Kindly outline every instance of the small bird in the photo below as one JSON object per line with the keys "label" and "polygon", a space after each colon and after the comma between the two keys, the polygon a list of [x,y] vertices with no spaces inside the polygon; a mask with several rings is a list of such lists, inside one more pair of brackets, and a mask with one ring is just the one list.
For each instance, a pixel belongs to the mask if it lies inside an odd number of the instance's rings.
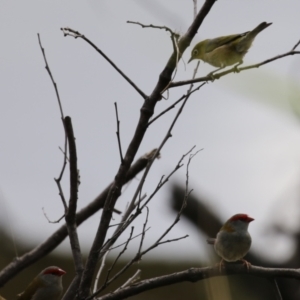
{"label": "small bird", "polygon": [[216,252],[222,259],[220,263],[220,270],[224,262],[224,260],[228,262],[234,262],[240,260],[246,265],[247,269],[249,269],[250,263],[243,259],[249,250],[251,245],[251,237],[248,230],[249,223],[255,220],[246,214],[236,214],[226,221],[226,223],[222,226],[215,239],[211,238],[206,241],[210,244],[213,244]]}
{"label": "small bird", "polygon": [[243,58],[248,51],[251,46],[253,41],[257,34],[272,24],[273,23],[269,23],[263,22],[252,30],[241,34],[236,34],[225,36],[218,37],[213,39],[207,39],[196,44],[191,53],[191,57],[189,62],[195,59],[200,59],[209,64],[215,67],[218,67],[218,69],[210,73],[211,74],[224,68],[232,65],[236,64],[235,69],[239,65],[243,63]]}
{"label": "small bird", "polygon": [[67,273],[63,270],[55,266],[52,266],[45,269],[33,279],[33,280],[28,286],[22,293],[17,296],[19,296],[18,300],[58,300],[61,295],[63,290],[62,283],[62,276]]}

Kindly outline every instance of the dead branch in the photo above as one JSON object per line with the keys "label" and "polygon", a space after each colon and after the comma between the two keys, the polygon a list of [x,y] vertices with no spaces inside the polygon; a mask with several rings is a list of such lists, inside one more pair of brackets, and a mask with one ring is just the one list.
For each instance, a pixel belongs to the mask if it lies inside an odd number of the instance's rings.
{"label": "dead branch", "polygon": [[251,266],[249,270],[241,264],[236,264],[232,263],[230,264],[226,264],[226,269],[220,272],[218,266],[214,267],[196,268],[192,268],[184,271],[149,279],[144,280],[107,295],[97,298],[97,300],[118,300],[127,298],[149,290],[182,282],[195,282],[214,277],[231,275],[244,274],[266,278],[291,278],[300,280],[300,269],[284,269],[266,268],[254,266]]}

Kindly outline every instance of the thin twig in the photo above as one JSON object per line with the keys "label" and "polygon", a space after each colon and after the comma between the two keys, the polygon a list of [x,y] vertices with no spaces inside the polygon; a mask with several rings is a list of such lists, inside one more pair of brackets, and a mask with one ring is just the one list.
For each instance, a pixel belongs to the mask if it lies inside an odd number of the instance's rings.
{"label": "thin twig", "polygon": [[[114,206],[121,194],[121,190],[128,171],[138,151],[146,133],[149,120],[153,114],[157,103],[161,98],[161,92],[171,80],[174,71],[176,67],[176,53],[173,52],[160,74],[157,82],[151,94],[142,105],[140,109],[140,116],[135,129],[134,134],[130,142],[125,155],[124,156],[124,164],[120,166],[114,178],[114,181],[110,189],[106,199],[105,204],[97,230],[94,240],[87,258],[86,265],[78,293],[78,297],[84,299],[89,295],[95,272],[96,264],[101,257],[100,253],[107,237],[108,227],[111,221]],[[191,41],[196,34],[203,21],[217,0],[205,0],[202,7],[197,16],[188,29],[186,33],[182,36],[178,42],[178,46],[181,54],[189,46]],[[153,162],[150,160],[143,177],[145,179]],[[184,101],[184,105],[182,105],[175,122],[181,113],[186,101]],[[169,136],[162,144],[164,145]]]}
{"label": "thin twig", "polygon": [[142,235],[138,251],[138,253],[141,253],[142,248],[145,236],[146,228],[148,222],[149,210],[148,206],[146,206],[146,217],[145,221],[143,225]]}
{"label": "thin twig", "polygon": [[197,78],[183,81],[173,82],[170,84],[169,88],[172,88],[185,85],[194,83],[203,82],[214,81],[215,79],[219,79],[227,74],[239,72],[255,68],[259,68],[259,67],[269,63],[287,56],[295,55],[296,54],[300,54],[300,51],[290,51],[285,53],[271,58],[266,60],[259,63],[244,67],[236,68],[232,68],[226,71],[224,71],[219,73],[215,73],[214,72],[213,77],[209,75],[202,77]]}
{"label": "thin twig", "polygon": [[272,282],[274,283],[274,287],[276,296],[276,300],[283,300],[278,284],[276,278],[273,278]]}
{"label": "thin twig", "polygon": [[[160,241],[162,241],[162,240],[171,230],[179,221],[182,213],[187,204],[187,201],[190,194],[192,190],[190,191],[188,190],[189,176],[189,166],[192,159],[200,150],[195,153],[196,154],[191,154],[188,161],[186,171],[186,184],[185,195],[183,201],[182,206],[176,217],[174,221],[160,237],[153,245],[141,253],[141,255],[143,255],[159,245],[165,243]],[[171,240],[172,241],[180,240],[180,239],[188,237],[188,235],[185,236],[177,239]],[[182,161],[187,155],[189,154],[186,154],[182,156]],[[191,148],[194,149],[194,148],[195,147]],[[187,152],[190,153],[190,152],[191,151]]]}
{"label": "thin twig", "polygon": [[[45,51],[42,45],[40,36],[38,33],[38,39],[44,60],[46,66],[45,67],[48,73],[54,87],[59,107],[60,111],[61,119],[64,127],[64,115],[59,93],[56,82],[55,81],[53,77],[52,73],[48,64],[46,56]],[[67,205],[61,185],[61,181],[67,164],[67,139],[66,132],[65,132],[64,149],[63,154],[64,152],[63,164],[62,168],[60,172],[59,177],[54,179],[57,185],[59,190],[59,194],[63,203],[65,212],[66,214],[67,209]],[[64,130],[65,131],[65,127]]]}
{"label": "thin twig", "polygon": [[63,110],[62,105],[59,94],[58,90],[57,85],[53,77],[47,61],[44,48],[42,46],[40,36],[41,35],[37,34],[38,36],[39,43],[43,56],[46,66],[47,67],[45,67],[49,75],[54,86],[58,102],[60,110],[61,116],[62,121],[64,118]]}
{"label": "thin twig", "polygon": [[102,258],[101,264],[95,279],[93,291],[94,294],[97,290],[98,283],[101,276],[101,274],[105,265],[106,260],[107,256],[108,255],[110,251],[109,250],[107,251],[106,252]]}
{"label": "thin twig", "polygon": [[297,48],[300,43],[300,39],[294,46],[291,51],[293,51]]}
{"label": "thin twig", "polygon": [[[158,186],[149,198],[146,203],[144,203],[142,208],[141,208],[132,215],[124,222],[122,227],[118,228],[109,240],[104,246],[102,251],[106,251],[110,245],[114,243],[114,242],[121,234],[132,222],[140,213],[142,210],[149,202],[156,193],[169,179],[175,172],[177,170],[182,166],[182,162],[185,157],[193,150],[195,146],[187,152],[187,153],[183,155],[172,172],[163,180],[163,176],[161,179]],[[147,250],[142,253],[138,251],[134,258],[130,261],[116,274],[109,280],[107,281],[106,286],[107,286],[113,281],[125,272],[131,265],[139,260],[146,253],[152,249]],[[102,291],[104,290],[102,289],[98,289],[94,294],[90,296],[87,300],[91,299],[96,295]],[[142,232],[146,232],[148,229],[145,230],[145,225]],[[154,247],[152,248],[154,248],[158,246],[158,244]],[[148,215],[147,218],[148,220]]]}
{"label": "thin twig", "polygon": [[53,224],[58,223],[65,217],[65,214],[59,218],[59,219],[55,221],[51,221],[48,217],[44,209],[44,207],[42,207],[42,210],[44,215],[48,222]]}
{"label": "thin twig", "polygon": [[132,239],[133,231],[134,231],[134,227],[132,225],[131,230],[129,237],[126,242],[124,247],[121,252],[120,252],[111,266],[108,270],[107,273],[105,280],[101,287],[96,291],[95,290],[94,295],[98,294],[99,293],[107,287],[116,277],[116,275],[113,276],[112,279],[109,279],[109,276],[114,267],[119,259],[122,255],[127,249],[127,247],[129,243]]}
{"label": "thin twig", "polygon": [[[20,272],[35,263],[55,249],[59,244],[63,242],[68,235],[67,226],[64,224],[59,228],[43,242],[36,247],[30,251],[25,253],[16,260],[14,260],[5,266],[0,272],[0,286],[6,285],[5,284]],[[103,208],[104,202],[111,187],[113,183],[110,183],[96,198],[91,201],[83,208],[76,214],[77,226],[78,226],[98,211]],[[126,175],[126,179],[123,185],[127,183],[131,180],[145,168],[152,156],[156,151],[155,149],[139,157],[131,166]],[[114,208],[114,212],[120,214],[120,212]]]}
{"label": "thin twig", "polygon": [[152,165],[157,154],[161,152],[161,150],[165,144],[172,135],[172,131],[177,121],[183,110],[183,109],[187,102],[191,94],[190,93],[192,89],[192,85],[191,85],[186,97],[185,98],[173,120],[167,132],[160,145],[157,149],[157,152],[149,162],[146,168],[134,195],[129,206],[130,209],[135,203],[138,196],[142,189],[145,182],[147,176]]}
{"label": "thin twig", "polygon": [[183,166],[183,161],[186,156],[196,147],[194,145],[188,152],[182,155],[182,156],[175,167],[165,178],[163,175],[155,189],[141,208],[142,209],[146,206],[155,195],[169,180],[173,174]]}
{"label": "thin twig", "polygon": [[126,21],[128,22],[126,23],[139,25],[143,28],[147,28],[162,29],[167,31],[173,36],[175,36],[178,40],[180,37],[180,35],[171,30],[169,27],[165,26],[160,26],[149,24],[150,25],[145,25],[139,22],[130,21]]}
{"label": "thin twig", "polygon": [[[176,75],[177,74],[178,66],[179,61],[182,56],[182,55],[179,51],[178,42],[178,38],[175,37],[177,36],[171,35],[172,45],[173,43],[173,50],[175,54],[176,52],[176,66],[170,81],[169,82],[166,86],[161,93],[161,94],[163,98],[163,93],[166,91],[168,91],[169,86],[172,82]],[[164,99],[168,100],[167,99],[168,97]]]}
{"label": "thin twig", "polygon": [[141,272],[141,271],[139,268],[134,274],[134,275],[127,280],[124,284],[117,289],[116,290],[115,292],[129,285],[130,285],[138,280],[140,276]]}
{"label": "thin twig", "polygon": [[[181,55],[179,50],[178,41],[180,37],[180,35],[171,30],[169,27],[164,26],[160,26],[149,24],[151,25],[145,25],[139,22],[127,21],[127,23],[139,25],[143,28],[147,28],[162,29],[168,31],[171,35],[171,39],[173,47],[173,51],[176,55],[176,66],[171,79],[170,81],[163,90],[162,89],[161,95],[167,90],[170,84],[173,80],[175,77],[177,72],[179,59],[181,58]],[[166,99],[168,98],[163,97]]]}
{"label": "thin twig", "polygon": [[171,243],[172,242],[181,240],[186,238],[190,236],[188,235],[187,235],[177,238],[167,240],[159,242],[157,245],[157,246],[160,245],[167,243]]}
{"label": "thin twig", "polygon": [[116,115],[117,127],[117,132],[116,132],[118,143],[119,150],[121,162],[122,165],[124,160],[123,157],[121,144],[120,135],[120,125],[119,127],[120,123],[118,113],[117,103],[115,102],[114,101]]}
{"label": "thin twig", "polygon": [[[145,232],[146,232],[152,227],[149,227],[143,231],[142,232],[142,233],[140,233],[132,237],[131,240],[132,240],[140,236]],[[116,246],[109,248],[109,250],[112,250],[120,247],[124,245],[124,243],[125,245],[127,241],[125,242],[120,244]]]}
{"label": "thin twig", "polygon": [[92,42],[87,38],[83,35],[79,33],[79,32],[67,27],[65,28],[61,28],[64,34],[64,36],[71,36],[75,38],[81,38],[84,40],[89,44],[100,54],[108,61],[111,65],[127,82],[142,96],[145,101],[148,97],[142,90],[138,88],[136,84],[118,67],[117,66],[109,57]]}
{"label": "thin twig", "polygon": [[[146,231],[150,228],[146,229],[146,227],[148,220],[149,210],[147,206],[147,208],[146,219],[144,224],[143,227],[142,233],[138,235],[142,235],[138,252],[137,253],[133,259],[129,262],[117,273],[111,278],[108,281],[109,274],[114,266],[117,260],[115,261],[110,269],[108,273],[104,284],[89,298],[87,299],[91,299],[96,295],[102,291],[109,285],[114,281],[121,275],[135,262],[141,257],[140,254]],[[132,231],[130,236],[125,243],[125,249],[130,241],[133,239],[132,235],[133,231]]]}
{"label": "thin twig", "polygon": [[191,91],[181,97],[171,105],[167,108],[152,119],[149,121],[148,126],[150,125],[170,110],[174,108],[176,108],[174,107],[188,96],[190,95],[201,88],[204,85],[208,83],[206,82],[203,83],[198,86],[198,87]]}

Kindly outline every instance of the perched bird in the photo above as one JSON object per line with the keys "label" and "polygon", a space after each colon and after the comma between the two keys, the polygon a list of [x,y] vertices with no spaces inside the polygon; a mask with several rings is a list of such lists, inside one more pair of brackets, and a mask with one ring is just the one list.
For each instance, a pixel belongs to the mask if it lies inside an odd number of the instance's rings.
{"label": "perched bird", "polygon": [[251,245],[251,237],[248,230],[249,223],[255,220],[246,214],[236,214],[226,221],[226,223],[222,226],[215,239],[209,239],[206,241],[210,244],[213,244],[216,252],[222,259],[220,263],[220,268],[222,268],[223,262],[224,260],[228,262],[234,262],[240,260],[246,265],[247,269],[249,269],[250,263],[243,259],[249,250]]}
{"label": "perched bird", "polygon": [[200,59],[209,64],[213,66],[218,67],[218,69],[209,74],[211,74],[219,70],[232,65],[236,64],[235,68],[239,65],[243,63],[243,58],[248,51],[251,46],[253,41],[257,34],[272,24],[273,23],[269,23],[263,22],[251,31],[240,34],[236,34],[232,35],[224,36],[212,39],[207,39],[196,44],[191,53],[191,57],[189,62],[195,59]]}
{"label": "perched bird", "polygon": [[55,266],[52,266],[45,269],[39,274],[35,277],[25,290],[25,291],[18,295],[20,300],[58,300],[61,295],[63,290],[62,283],[62,276],[67,273],[63,270]]}

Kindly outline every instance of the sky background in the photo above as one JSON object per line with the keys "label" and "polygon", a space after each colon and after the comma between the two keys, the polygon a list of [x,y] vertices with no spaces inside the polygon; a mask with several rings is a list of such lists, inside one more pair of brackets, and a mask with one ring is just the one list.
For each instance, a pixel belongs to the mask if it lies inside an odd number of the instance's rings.
{"label": "sky background", "polygon": [[[134,132],[143,100],[111,66],[83,40],[63,36],[60,27],[69,27],[80,32],[92,41],[106,54],[147,94],[151,93],[172,51],[172,44],[168,33],[162,30],[144,29],[137,25],[127,24],[128,20],[168,27],[180,34],[184,34],[193,20],[193,1],[174,0],[82,1],[28,1],[0,1],[0,30],[2,42],[0,60],[0,139],[0,222],[14,239],[33,246],[43,241],[61,225],[48,223],[43,210],[52,221],[63,216],[63,207],[53,178],[58,177],[62,164],[63,156],[59,148],[63,146],[64,136],[58,105],[53,86],[47,73],[37,38],[39,32],[53,76],[58,86],[65,115],[71,116],[76,138],[81,181],[78,208],[84,207],[100,193],[114,178],[120,162],[116,136],[116,126],[114,102],[118,102],[122,147],[125,152]],[[190,186],[195,194],[205,195],[209,205],[224,221],[236,213],[245,212],[256,219],[250,226],[254,251],[271,259],[286,259],[294,249],[291,238],[273,236],[271,229],[275,223],[293,232],[299,228],[300,126],[298,114],[299,104],[300,56],[295,55],[273,62],[262,67],[237,74],[231,74],[205,86],[191,97],[173,131],[173,135],[161,152],[162,158],[155,162],[143,191],[150,195],[162,175],[167,175],[174,167],[183,154],[193,146],[203,150],[194,158],[190,167]],[[299,1],[245,1],[233,0],[216,2],[191,45],[183,55],[184,63],[180,62],[175,80],[191,79],[196,63],[187,64],[192,47],[203,39],[248,31],[264,21],[274,23],[258,35],[250,51],[244,59],[245,66],[290,51],[300,38]],[[205,237],[201,235],[183,219],[172,231],[168,239],[190,234],[186,240],[164,245],[149,253],[148,257],[197,260],[207,258],[211,249],[205,245]],[[145,243],[150,246],[173,221],[175,216],[169,207],[169,188],[174,183],[185,185],[185,167],[177,172],[150,204],[149,229]],[[150,127],[138,152],[137,158],[159,145],[176,113],[177,108],[157,121]],[[78,229],[83,250],[89,250],[101,213],[97,214]],[[186,92],[187,86],[170,90],[168,99],[157,103],[155,115],[164,109]],[[124,191],[116,206],[123,211],[130,200],[138,183],[139,175]],[[198,74],[202,76],[213,70],[211,66],[201,63]],[[140,233],[146,216],[142,214],[135,224],[135,232]],[[68,199],[68,176],[62,181],[65,194]],[[56,251],[70,251],[67,240]],[[133,241],[131,250],[135,251],[139,241]],[[204,1],[198,1],[199,9]]]}

